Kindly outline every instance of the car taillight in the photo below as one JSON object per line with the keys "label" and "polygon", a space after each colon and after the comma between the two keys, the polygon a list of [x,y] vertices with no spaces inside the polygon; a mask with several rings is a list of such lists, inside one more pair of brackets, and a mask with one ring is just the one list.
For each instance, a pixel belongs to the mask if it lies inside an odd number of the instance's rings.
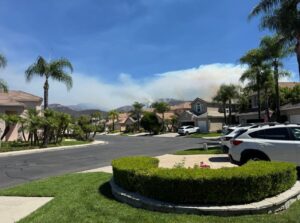
{"label": "car taillight", "polygon": [[244,141],[238,140],[232,140],[231,143],[232,144],[236,146],[242,143]]}

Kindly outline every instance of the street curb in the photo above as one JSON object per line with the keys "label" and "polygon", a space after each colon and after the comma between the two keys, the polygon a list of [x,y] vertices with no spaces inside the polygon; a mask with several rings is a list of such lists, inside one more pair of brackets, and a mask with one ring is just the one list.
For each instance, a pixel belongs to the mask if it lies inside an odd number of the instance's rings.
{"label": "street curb", "polygon": [[196,214],[201,215],[203,214],[208,215],[227,216],[231,216],[253,214],[267,214],[276,213],[285,210],[289,208],[291,204],[300,199],[300,181],[297,181],[294,186],[290,189],[276,196],[269,198],[267,198],[261,201],[248,204],[240,205],[218,206],[208,206],[186,205],[178,205],[166,202],[159,201],[154,199],[147,198],[137,193],[127,191],[123,189],[116,184],[112,178],[110,182],[112,193],[117,200],[121,202],[125,203],[137,208],[147,209],[147,210],[172,213],[177,213]]}
{"label": "street curb", "polygon": [[87,146],[92,145],[104,144],[108,144],[107,142],[103,141],[92,141],[94,142],[80,145],[63,146],[47,148],[41,148],[26,150],[16,151],[8,152],[4,152],[0,153],[0,157],[6,157],[13,156],[30,154],[47,152],[52,151],[60,150],[73,149]]}

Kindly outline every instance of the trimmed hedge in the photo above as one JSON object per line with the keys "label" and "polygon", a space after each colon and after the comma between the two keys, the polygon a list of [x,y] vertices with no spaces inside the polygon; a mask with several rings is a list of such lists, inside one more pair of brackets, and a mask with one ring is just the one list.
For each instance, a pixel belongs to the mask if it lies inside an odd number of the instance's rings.
{"label": "trimmed hedge", "polygon": [[112,161],[114,180],[118,185],[127,190],[137,192],[145,196],[163,201],[181,204],[225,205],[230,204],[243,204],[262,200],[262,199],[276,195],[290,188],[295,184],[297,177],[296,165],[290,163],[261,161],[257,162],[250,162],[241,167],[214,169],[192,169],[178,168],[172,169],[162,168],[158,168],[159,159],[148,157],[125,157]]}

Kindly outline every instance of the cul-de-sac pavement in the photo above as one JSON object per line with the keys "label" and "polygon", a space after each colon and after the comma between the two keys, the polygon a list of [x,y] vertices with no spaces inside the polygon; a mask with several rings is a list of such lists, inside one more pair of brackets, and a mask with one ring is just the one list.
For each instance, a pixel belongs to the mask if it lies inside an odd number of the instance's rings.
{"label": "cul-de-sac pavement", "polygon": [[181,149],[197,148],[201,148],[204,143],[216,143],[209,140],[179,137],[171,138],[148,137],[150,136],[142,137],[105,136],[97,136],[96,140],[108,142],[104,144],[89,145],[78,148],[52,151],[46,152],[0,157],[0,188],[4,188],[34,180],[52,176],[81,171],[109,165],[113,159],[124,156],[139,155],[145,155],[156,156],[174,152]]}

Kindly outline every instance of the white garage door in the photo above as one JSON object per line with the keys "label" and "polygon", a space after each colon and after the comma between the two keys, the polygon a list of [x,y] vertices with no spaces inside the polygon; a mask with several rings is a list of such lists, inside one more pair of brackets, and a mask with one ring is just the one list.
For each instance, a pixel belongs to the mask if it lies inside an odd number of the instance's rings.
{"label": "white garage door", "polygon": [[200,132],[207,132],[207,122],[205,121],[198,121],[198,127],[200,128]]}
{"label": "white garage door", "polygon": [[290,118],[290,122],[293,123],[300,123],[300,115],[291,115]]}

